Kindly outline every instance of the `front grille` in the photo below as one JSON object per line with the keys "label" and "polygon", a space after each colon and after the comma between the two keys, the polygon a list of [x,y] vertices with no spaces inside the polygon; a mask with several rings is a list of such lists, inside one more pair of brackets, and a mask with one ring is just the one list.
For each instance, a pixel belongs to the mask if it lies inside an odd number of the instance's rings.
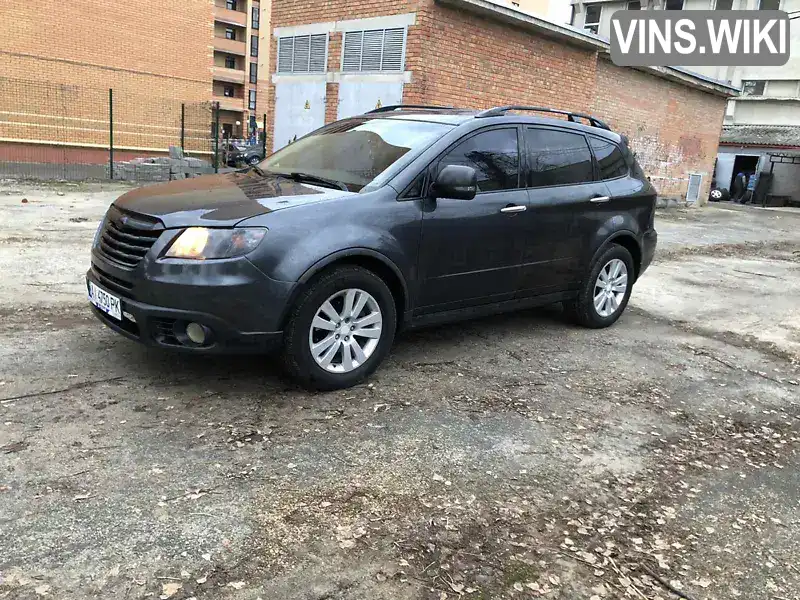
{"label": "front grille", "polygon": [[132,297],[131,291],[133,287],[132,283],[126,281],[110,274],[100,269],[95,265],[91,265],[100,284],[112,292],[117,292],[127,297]]}
{"label": "front grille", "polygon": [[149,320],[152,327],[152,334],[154,339],[158,342],[165,344],[178,346],[182,345],[180,341],[175,334],[175,329],[176,319],[162,318],[153,318]]}
{"label": "front grille", "polygon": [[109,211],[98,244],[98,250],[105,258],[122,267],[131,269],[136,267],[156,241],[164,229],[159,222],[147,217],[125,213],[113,207]]}

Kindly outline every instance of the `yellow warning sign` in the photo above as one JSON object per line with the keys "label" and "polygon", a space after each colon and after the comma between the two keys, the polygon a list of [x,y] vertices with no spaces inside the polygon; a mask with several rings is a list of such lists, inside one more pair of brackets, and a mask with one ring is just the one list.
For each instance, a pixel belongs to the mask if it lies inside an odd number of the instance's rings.
{"label": "yellow warning sign", "polygon": [[306,100],[305,104],[304,109],[309,110],[310,108],[310,104],[309,100]]}
{"label": "yellow warning sign", "polygon": [[382,104],[379,98],[375,108],[378,109],[382,108]]}

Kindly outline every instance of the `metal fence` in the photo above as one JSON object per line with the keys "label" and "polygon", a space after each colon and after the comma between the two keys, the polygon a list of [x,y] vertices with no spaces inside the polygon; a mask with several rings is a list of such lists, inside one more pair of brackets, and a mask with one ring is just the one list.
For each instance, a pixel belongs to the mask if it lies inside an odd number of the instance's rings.
{"label": "metal fence", "polygon": [[125,90],[93,88],[5,78],[0,78],[0,177],[47,180],[98,180],[159,181],[184,178],[217,171],[228,166],[227,141],[221,138],[219,103],[191,102],[134,94]]}

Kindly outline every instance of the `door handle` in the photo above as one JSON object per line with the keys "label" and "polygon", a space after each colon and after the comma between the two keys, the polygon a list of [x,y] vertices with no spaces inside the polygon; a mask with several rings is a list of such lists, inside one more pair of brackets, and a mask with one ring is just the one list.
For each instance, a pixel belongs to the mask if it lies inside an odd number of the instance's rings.
{"label": "door handle", "polygon": [[610,201],[610,197],[608,196],[597,196],[590,199],[590,202],[595,203],[605,203]]}
{"label": "door handle", "polygon": [[517,213],[526,211],[527,207],[524,205],[510,205],[500,209],[500,213]]}

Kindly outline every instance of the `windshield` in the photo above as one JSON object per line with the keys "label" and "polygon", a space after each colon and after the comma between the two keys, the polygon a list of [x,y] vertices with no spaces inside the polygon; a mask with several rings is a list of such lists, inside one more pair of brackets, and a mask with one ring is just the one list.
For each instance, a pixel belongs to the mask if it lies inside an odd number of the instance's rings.
{"label": "windshield", "polygon": [[258,165],[260,169],[281,174],[302,173],[343,183],[351,191],[359,191],[409,151],[423,149],[451,129],[450,125],[435,123],[389,119],[372,119],[356,118],[334,123],[283,148]]}

